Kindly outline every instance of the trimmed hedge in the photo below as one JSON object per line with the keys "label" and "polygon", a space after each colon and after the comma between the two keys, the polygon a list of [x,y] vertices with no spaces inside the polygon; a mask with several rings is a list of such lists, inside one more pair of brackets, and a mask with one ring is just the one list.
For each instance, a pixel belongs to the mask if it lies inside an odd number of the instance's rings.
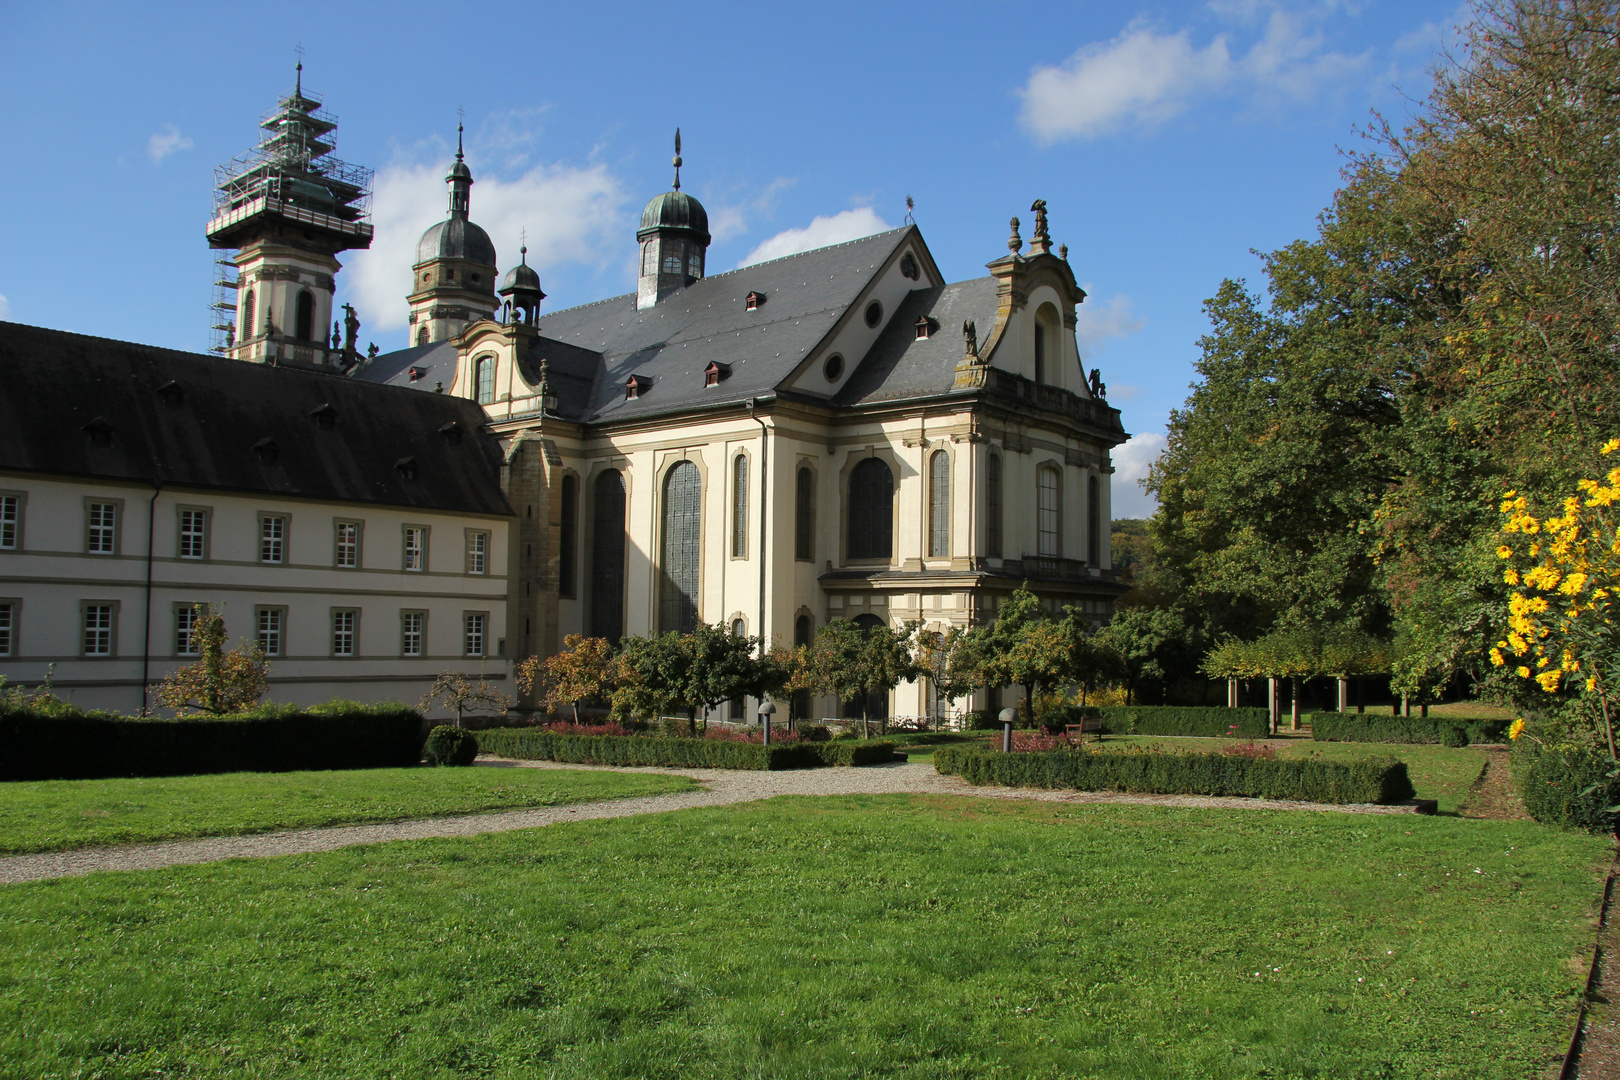
{"label": "trimmed hedge", "polygon": [[896,743],[886,739],[873,741],[845,742],[834,741],[814,743],[796,743],[818,756],[820,764],[832,766],[861,766],[886,763],[895,760]]}
{"label": "trimmed hedge", "polygon": [[1112,706],[1099,709],[1108,734],[1215,737],[1227,737],[1233,724],[1237,725],[1237,734],[1249,738],[1265,738],[1269,732],[1269,715],[1267,709],[1250,707],[1140,706]]}
{"label": "trimmed hedge", "polygon": [[1441,744],[1449,746],[1465,746],[1471,743],[1504,743],[1511,720],[1473,718],[1429,717],[1406,717],[1386,715],[1330,712],[1315,714],[1310,720],[1313,740],[1345,742],[1375,742],[1405,744]]}
{"label": "trimmed hedge", "polygon": [[316,712],[280,712],[224,718],[143,719],[105,713],[51,712],[0,704],[0,780],[86,779],[204,774],[209,773],[355,769],[416,766],[421,760],[424,739],[422,715],[406,707],[332,707]]}
{"label": "trimmed hedge", "polygon": [[470,731],[450,725],[438,725],[431,730],[425,743],[423,757],[427,764],[437,766],[470,766],[476,758],[479,751],[478,739]]}
{"label": "trimmed hedge", "polygon": [[521,759],[610,765],[692,767],[763,770],[778,770],[814,767],[822,763],[817,749],[831,744],[786,743],[769,745],[723,740],[628,736],[570,736],[532,728],[499,728],[479,732],[480,749],[484,754]]}
{"label": "trimmed hedge", "polygon": [[1392,758],[1375,758],[1349,763],[1302,759],[1253,758],[1219,753],[1045,751],[1008,753],[961,747],[943,747],[933,753],[937,773],[961,775],[968,783],[1040,788],[1247,797],[1327,803],[1396,803],[1412,798],[1415,793],[1404,763]]}
{"label": "trimmed hedge", "polygon": [[1559,744],[1543,747],[1525,737],[1514,743],[1512,759],[1513,773],[1527,811],[1535,820],[1555,826],[1585,830],[1597,834],[1613,834],[1620,825],[1620,818],[1608,808],[1620,804],[1620,778],[1613,777],[1614,766],[1605,753],[1577,745]]}

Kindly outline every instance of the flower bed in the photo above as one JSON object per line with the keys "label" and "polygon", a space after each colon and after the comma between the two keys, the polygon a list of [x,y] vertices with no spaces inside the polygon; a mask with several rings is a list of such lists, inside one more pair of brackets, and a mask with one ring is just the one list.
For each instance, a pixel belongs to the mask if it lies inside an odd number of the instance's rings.
{"label": "flower bed", "polygon": [[1375,758],[1349,763],[1302,759],[1281,759],[1217,753],[1058,750],[1016,753],[945,746],[933,754],[937,772],[958,775],[972,784],[1076,790],[1247,797],[1329,803],[1393,803],[1413,798],[1414,792],[1405,763],[1391,758]]}

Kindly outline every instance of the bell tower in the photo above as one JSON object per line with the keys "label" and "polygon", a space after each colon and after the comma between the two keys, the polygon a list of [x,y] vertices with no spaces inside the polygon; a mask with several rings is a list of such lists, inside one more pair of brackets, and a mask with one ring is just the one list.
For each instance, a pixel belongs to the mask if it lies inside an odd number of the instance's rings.
{"label": "bell tower", "polygon": [[637,236],[641,249],[637,302],[638,310],[652,307],[704,276],[706,250],[711,240],[706,211],[699,201],[680,190],[681,140],[678,128],[675,135],[674,178],[672,191],[655,197],[644,208]]}
{"label": "bell tower", "polygon": [[372,171],[333,158],[336,118],[325,111],[319,98],[302,91],[300,61],[295,86],[259,124],[266,133],[254,151],[217,168],[215,209],[205,232],[211,248],[235,250],[235,255],[222,260],[237,267],[235,321],[225,325],[224,354],[241,360],[340,365],[343,355],[326,330],[332,324],[338,252],[370,247],[374,230],[369,218]]}
{"label": "bell tower", "polygon": [[475,182],[463,156],[462,129],[458,124],[458,146],[455,159],[445,179],[449,190],[448,219],[428,228],[420,238],[413,267],[413,286],[408,298],[411,345],[423,345],[456,337],[473,321],[490,318],[500,305],[495,293],[496,251],[486,232],[470,220],[470,190]]}

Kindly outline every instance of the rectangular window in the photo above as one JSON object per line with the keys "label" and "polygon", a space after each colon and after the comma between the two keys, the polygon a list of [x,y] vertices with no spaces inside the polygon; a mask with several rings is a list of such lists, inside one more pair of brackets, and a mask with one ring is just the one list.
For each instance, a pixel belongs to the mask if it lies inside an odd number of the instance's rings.
{"label": "rectangular window", "polygon": [[113,622],[114,604],[105,602],[92,602],[83,604],[83,656],[88,657],[108,657],[112,655],[113,637]]}
{"label": "rectangular window", "polygon": [[360,559],[360,524],[356,522],[340,522],[335,522],[335,548],[334,565],[339,568],[358,568]]}
{"label": "rectangular window", "polygon": [[407,657],[419,657],[424,655],[424,642],[425,612],[401,612],[401,655]]}
{"label": "rectangular window", "polygon": [[260,562],[268,564],[284,564],[286,556],[287,517],[278,515],[262,515],[260,519],[261,527],[261,549]]}
{"label": "rectangular window", "polygon": [[195,656],[199,654],[199,644],[194,633],[201,614],[197,605],[186,604],[175,607],[175,656]]}
{"label": "rectangular window", "polygon": [[481,531],[468,531],[467,536],[467,573],[471,575],[483,575],[487,573],[488,550],[490,533]]}
{"label": "rectangular window", "polygon": [[116,549],[117,511],[117,503],[92,501],[87,504],[87,534],[86,551],[92,554],[114,554]]}
{"label": "rectangular window", "polygon": [[411,572],[422,572],[426,565],[426,556],[427,528],[418,526],[405,526],[403,532],[403,543],[404,547],[403,570]]}
{"label": "rectangular window", "polygon": [[0,495],[0,550],[19,550],[21,535],[21,496],[14,494]]}
{"label": "rectangular window", "polygon": [[1038,473],[1038,554],[1045,556],[1056,556],[1060,555],[1059,510],[1059,490],[1060,478],[1056,468],[1044,467]]}
{"label": "rectangular window", "polygon": [[257,631],[257,640],[259,647],[266,657],[278,657],[282,655],[285,617],[285,608],[259,608],[256,613]]}
{"label": "rectangular window", "polygon": [[357,612],[353,610],[333,610],[332,615],[332,655],[336,657],[347,657],[356,655]]}
{"label": "rectangular window", "polygon": [[182,509],[180,513],[179,528],[179,558],[191,560],[203,560],[206,556],[206,548],[208,511],[200,509]]}
{"label": "rectangular window", "polygon": [[813,559],[814,485],[814,475],[809,468],[800,468],[797,473],[795,519],[795,559],[808,561]]}
{"label": "rectangular window", "polygon": [[578,521],[578,478],[571,474],[563,476],[561,487],[561,500],[558,581],[558,591],[561,598],[574,598],[576,594],[576,561]]}
{"label": "rectangular window", "polygon": [[486,655],[486,635],[488,615],[481,613],[469,613],[465,615],[464,655],[468,657],[482,657]]}
{"label": "rectangular window", "polygon": [[985,476],[986,522],[986,555],[995,558],[1002,558],[1002,489],[1001,458],[991,453],[987,458]]}
{"label": "rectangular window", "polygon": [[15,601],[0,601],[0,657],[13,657],[15,650],[16,626],[18,605]]}

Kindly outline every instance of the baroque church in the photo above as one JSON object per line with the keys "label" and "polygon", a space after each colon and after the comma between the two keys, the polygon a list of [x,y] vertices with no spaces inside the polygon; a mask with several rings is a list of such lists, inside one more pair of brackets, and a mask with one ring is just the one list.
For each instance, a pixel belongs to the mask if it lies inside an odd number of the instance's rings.
{"label": "baroque church", "polygon": [[[234,316],[221,352],[239,361],[323,369],[346,378],[476,402],[502,454],[501,482],[514,517],[507,545],[506,658],[553,654],[569,633],[619,638],[722,622],[739,633],[804,644],[831,618],[896,625],[915,618],[936,629],[992,620],[999,601],[1025,581],[1051,606],[1075,605],[1102,622],[1122,591],[1110,559],[1110,450],[1128,438],[1095,370],[1087,379],[1075,336],[1077,308],[1085,299],[1063,246],[1054,250],[1045,202],[1036,200],[1027,242],[1019,218],[983,277],[947,282],[916,225],[729,271],[710,273],[708,213],[682,186],[679,132],[671,188],[647,201],[633,238],[641,253],[636,291],[563,310],[546,310],[540,277],[520,247],[517,263],[498,281],[496,244],[475,222],[473,175],[460,144],[447,178],[448,214],[419,239],[408,296],[410,347],[361,357],[351,308],[344,341],[332,307],[339,252],[369,246],[368,173],[331,158],[333,121],[300,85],[266,118],[260,151],[227,174],[207,238],[238,270]],[[902,686],[887,707],[893,716],[936,712],[927,686]]]}

